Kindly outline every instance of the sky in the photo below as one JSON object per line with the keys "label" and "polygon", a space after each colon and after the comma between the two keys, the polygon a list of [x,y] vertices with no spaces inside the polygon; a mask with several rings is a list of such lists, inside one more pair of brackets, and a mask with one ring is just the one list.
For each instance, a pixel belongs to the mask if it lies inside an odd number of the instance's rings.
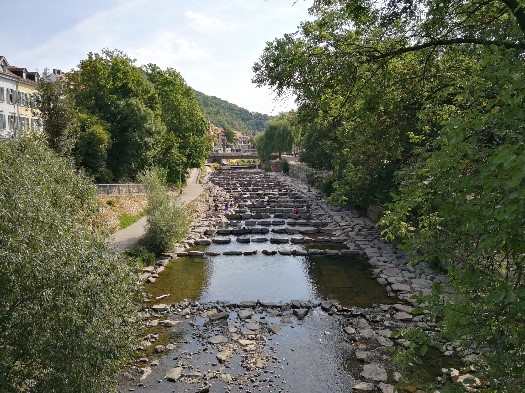
{"label": "sky", "polygon": [[2,31],[0,38],[0,52],[12,66],[24,67],[31,71],[57,68],[66,72],[76,68],[89,52],[98,53],[104,48],[121,50],[136,61],[137,66],[153,63],[163,69],[174,68],[180,73],[189,86],[208,95],[216,96],[251,111],[274,115],[295,107],[293,99],[285,101],[276,98],[268,88],[257,88],[251,81],[253,74],[252,67],[262,54],[267,42],[296,31],[301,22],[309,19],[308,10],[314,0],[70,0],[49,0],[45,1],[25,0],[19,3],[15,1],[4,2],[1,8],[3,16],[9,16],[9,20],[17,22]]}

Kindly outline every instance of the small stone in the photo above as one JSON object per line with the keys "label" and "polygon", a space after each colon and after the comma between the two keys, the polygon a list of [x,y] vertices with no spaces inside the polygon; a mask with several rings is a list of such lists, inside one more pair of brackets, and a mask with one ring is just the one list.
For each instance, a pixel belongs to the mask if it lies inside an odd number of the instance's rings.
{"label": "small stone", "polygon": [[176,325],[180,323],[180,321],[168,320],[161,320],[163,321],[159,321],[159,325],[169,328],[175,327]]}
{"label": "small stone", "polygon": [[361,392],[373,392],[375,391],[375,387],[373,383],[363,382],[361,382],[355,385],[354,385],[352,389],[356,392],[360,393]]}
{"label": "small stone", "polygon": [[239,318],[244,320],[247,319],[251,318],[251,317],[253,314],[254,313],[253,310],[249,309],[243,309],[238,312]]}
{"label": "small stone", "polygon": [[394,386],[389,384],[383,383],[383,382],[378,385],[378,386],[382,393],[394,393]]}
{"label": "small stone", "polygon": [[402,292],[411,291],[411,287],[408,285],[406,284],[396,283],[391,285],[391,287],[393,291],[398,292]]}
{"label": "small stone", "polygon": [[393,317],[398,320],[402,320],[403,321],[408,320],[412,320],[413,319],[412,315],[409,314],[405,312],[396,312]]}
{"label": "small stone", "polygon": [[221,335],[216,335],[218,336],[214,336],[207,340],[211,344],[218,344],[227,343],[228,341],[228,340],[225,336]]}
{"label": "small stone", "polygon": [[209,320],[211,321],[215,321],[223,319],[227,319],[229,317],[229,313],[227,312],[220,312],[208,316]]}
{"label": "small stone", "polygon": [[350,335],[354,335],[356,334],[356,330],[353,327],[349,326],[347,328],[346,326],[343,330],[346,334]]}
{"label": "small stone", "polygon": [[361,376],[369,380],[380,381],[386,381],[387,379],[387,373],[385,369],[381,366],[377,364],[367,364],[363,366],[363,371],[361,372]]}
{"label": "small stone", "polygon": [[164,345],[157,345],[155,348],[155,352],[158,353],[160,353],[165,352],[166,348]]}
{"label": "small stone", "polygon": [[218,377],[219,381],[220,379],[221,381],[229,384],[233,382],[233,379],[231,375],[227,373],[221,373]]}
{"label": "small stone", "polygon": [[182,367],[175,367],[177,368],[173,368],[167,372],[165,378],[170,382],[175,382],[181,378],[183,369]]}
{"label": "small stone", "polygon": [[310,310],[303,308],[299,308],[301,309],[294,309],[294,313],[299,320],[300,320],[304,319],[307,315],[309,311]]}
{"label": "small stone", "polygon": [[229,350],[226,350],[219,352],[216,356],[216,358],[222,363],[228,362],[233,355],[233,351]]}
{"label": "small stone", "polygon": [[355,353],[356,358],[361,361],[366,361],[368,359],[369,355],[369,353],[368,352],[357,350]]}

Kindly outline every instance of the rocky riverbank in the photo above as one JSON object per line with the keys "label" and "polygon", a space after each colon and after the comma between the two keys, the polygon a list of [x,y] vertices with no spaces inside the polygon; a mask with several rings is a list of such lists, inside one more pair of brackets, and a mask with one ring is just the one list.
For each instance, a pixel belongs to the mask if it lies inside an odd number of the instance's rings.
{"label": "rocky riverbank", "polygon": [[[128,373],[122,384],[123,391],[139,390],[146,391],[277,391],[348,391],[392,392],[400,375],[391,362],[391,347],[408,345],[404,339],[393,337],[392,331],[414,327],[433,332],[435,325],[412,313],[415,301],[412,296],[418,292],[429,293],[433,283],[444,281],[443,277],[425,265],[410,266],[405,255],[383,240],[372,222],[353,211],[328,204],[319,193],[294,179],[274,173],[228,171],[214,173],[204,180],[206,192],[201,199],[190,235],[175,252],[158,259],[157,264],[143,270],[143,279],[153,283],[172,258],[214,256],[207,252],[190,249],[197,245],[240,243],[273,243],[279,249],[261,250],[263,255],[330,255],[336,257],[359,254],[367,259],[377,280],[386,287],[392,302],[367,308],[345,307],[332,300],[317,302],[292,301],[285,303],[267,303],[249,299],[240,303],[216,302],[201,304],[195,301],[164,305],[161,299],[148,303],[144,311],[144,320],[147,327],[160,329],[160,333],[149,333],[142,342],[142,348],[150,348],[156,359],[144,358]],[[323,356],[331,345],[338,358],[323,362],[314,356]],[[226,251],[222,255],[245,255],[248,259],[255,251],[243,249]],[[315,244],[306,251],[297,246],[304,243]],[[443,356],[451,355],[455,348],[448,345]],[[330,247],[334,245],[345,246],[336,250]],[[169,339],[158,340],[163,335]],[[228,210],[222,208],[228,202]]]}

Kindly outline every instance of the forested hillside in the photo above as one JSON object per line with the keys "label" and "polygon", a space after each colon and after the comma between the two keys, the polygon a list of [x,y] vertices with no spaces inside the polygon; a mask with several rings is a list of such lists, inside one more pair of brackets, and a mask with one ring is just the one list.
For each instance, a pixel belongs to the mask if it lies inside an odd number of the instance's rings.
{"label": "forested hillside", "polygon": [[267,122],[273,117],[263,114],[249,111],[236,105],[214,96],[208,96],[195,90],[196,97],[203,111],[211,123],[219,127],[239,131],[248,134],[256,134],[263,131]]}

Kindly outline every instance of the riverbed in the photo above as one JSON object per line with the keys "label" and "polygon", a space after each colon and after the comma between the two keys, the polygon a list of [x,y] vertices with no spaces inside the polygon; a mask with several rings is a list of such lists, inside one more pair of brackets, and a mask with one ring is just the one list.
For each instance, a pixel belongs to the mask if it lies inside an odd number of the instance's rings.
{"label": "riverbed", "polygon": [[[258,171],[225,171],[214,173],[204,180],[207,194],[200,207],[200,215],[192,227],[192,234],[175,253],[159,258],[157,265],[146,269],[145,335],[141,345],[142,357],[122,379],[121,391],[176,392],[188,391],[269,392],[321,392],[368,391],[391,392],[400,375],[391,361],[392,348],[404,344],[392,336],[394,331],[414,326],[427,330],[434,329],[434,324],[413,313],[415,292],[429,292],[432,284],[444,279],[427,267],[414,268],[407,264],[407,257],[382,240],[373,224],[353,211],[327,204],[320,193],[293,179]],[[446,366],[449,359],[443,358],[435,368]]]}

